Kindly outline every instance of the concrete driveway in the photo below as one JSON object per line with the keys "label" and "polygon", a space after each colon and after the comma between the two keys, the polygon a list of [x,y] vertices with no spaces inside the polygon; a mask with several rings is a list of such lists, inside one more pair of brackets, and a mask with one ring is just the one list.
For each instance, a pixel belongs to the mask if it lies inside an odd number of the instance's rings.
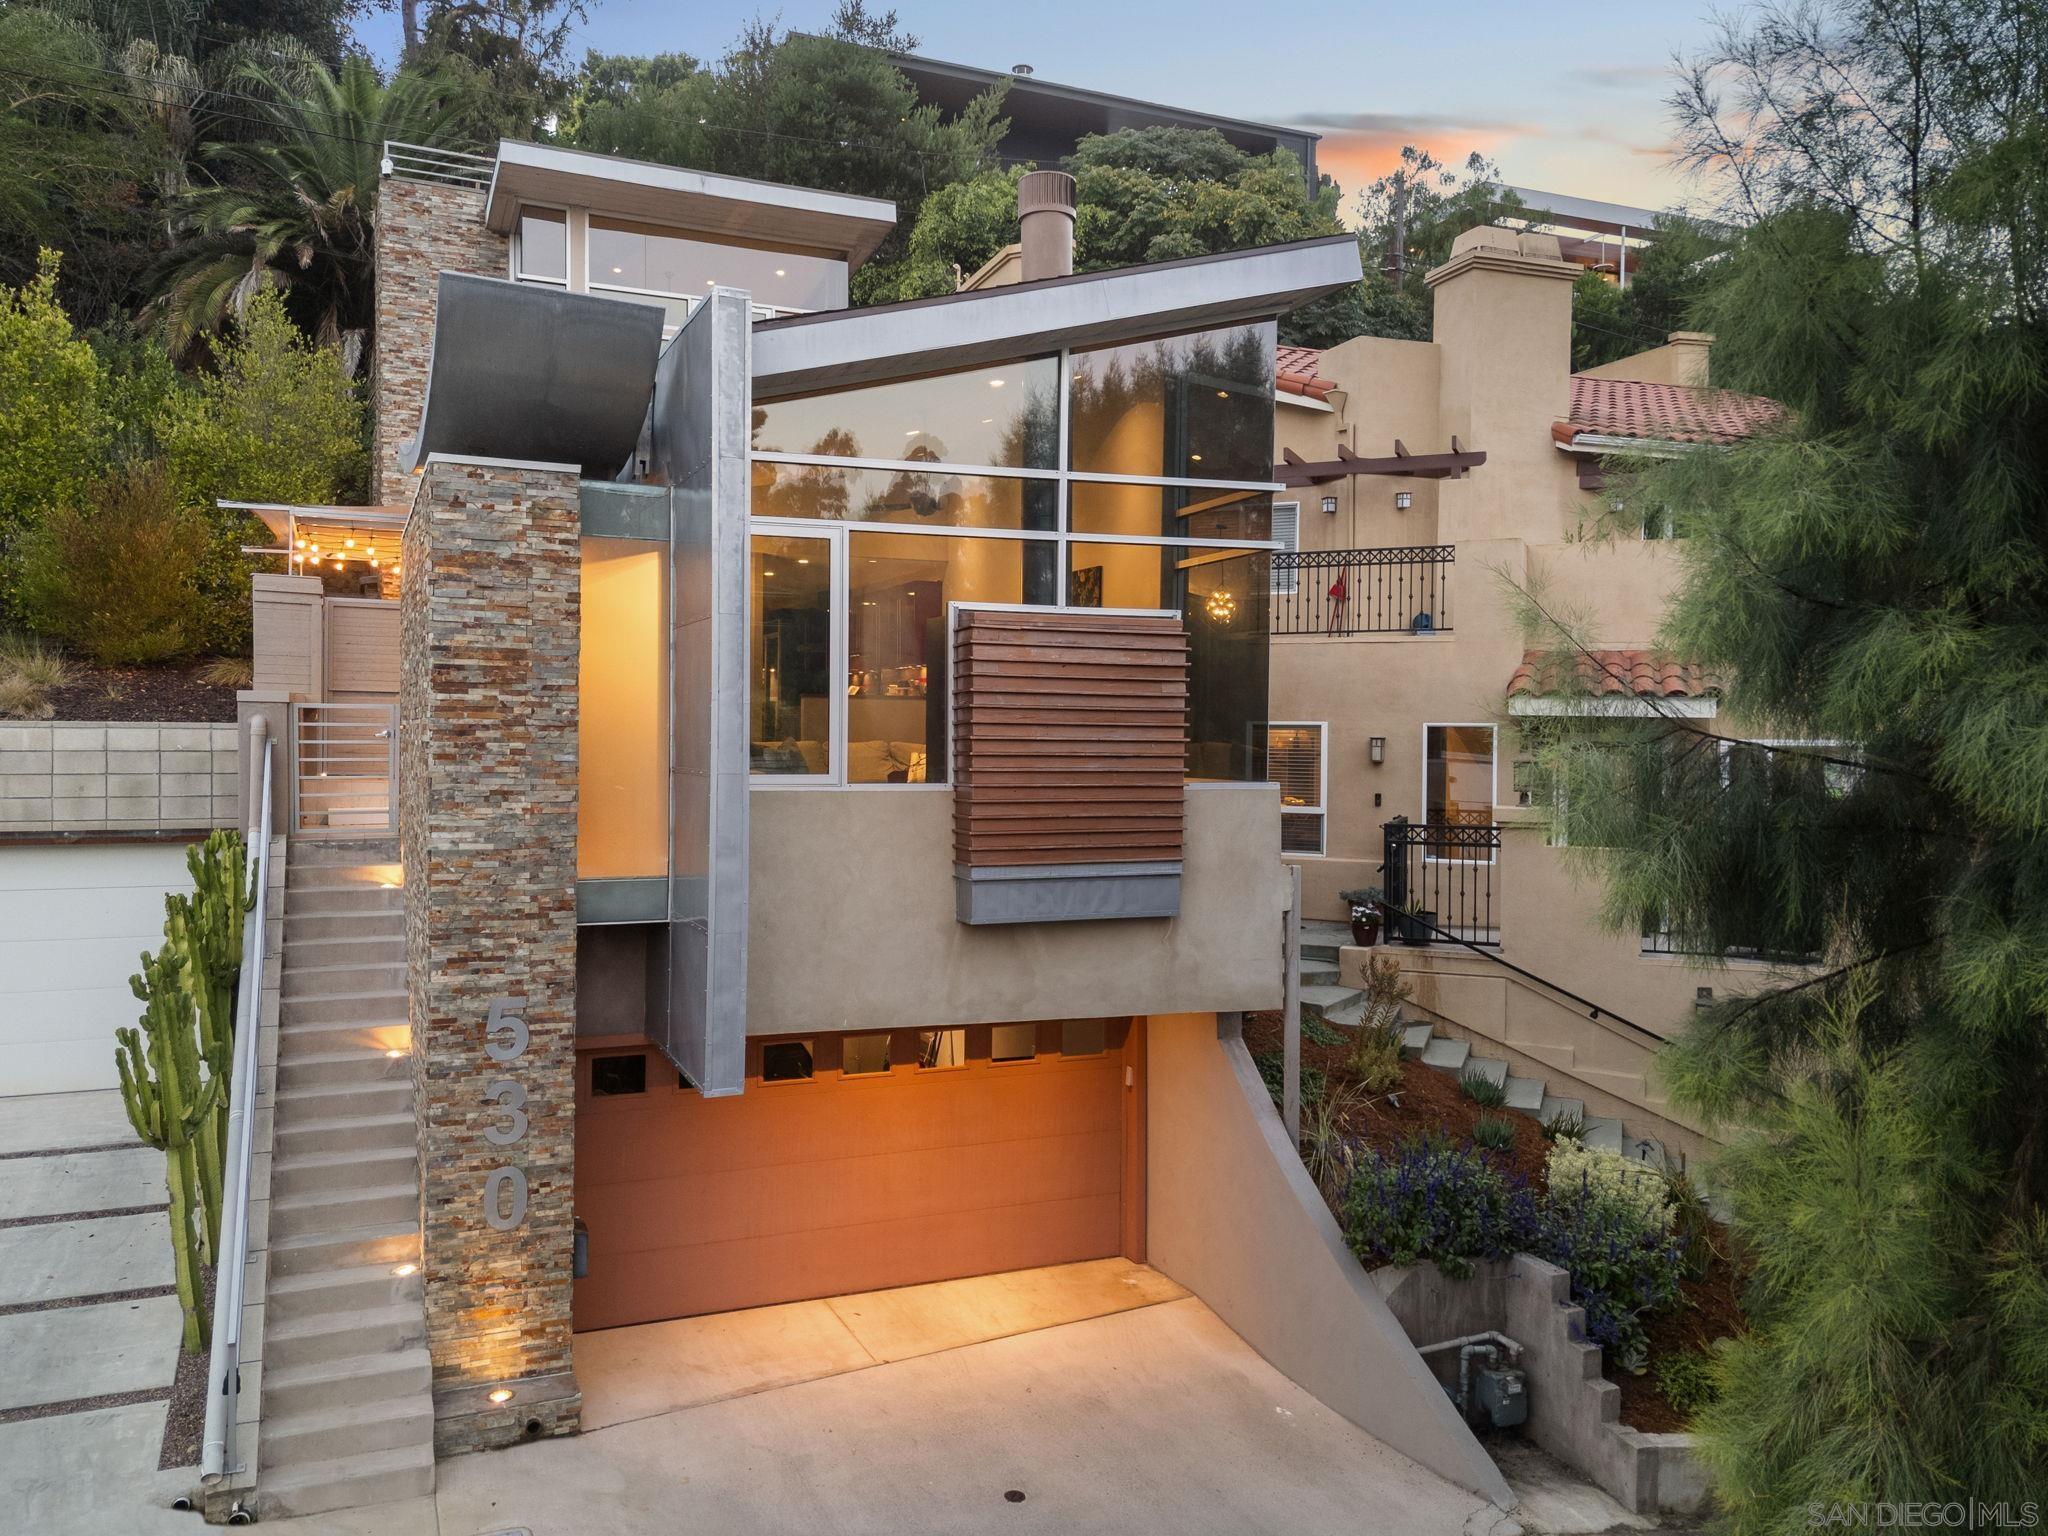
{"label": "concrete driveway", "polygon": [[440,1536],[524,1528],[539,1536],[601,1531],[616,1536],[701,1530],[731,1533],[1110,1532],[1428,1534],[1488,1531],[1505,1521],[1490,1505],[1441,1481],[1342,1420],[1269,1367],[1198,1300],[1186,1298],[785,1385],[599,1429],[579,1437],[442,1462],[437,1499]]}

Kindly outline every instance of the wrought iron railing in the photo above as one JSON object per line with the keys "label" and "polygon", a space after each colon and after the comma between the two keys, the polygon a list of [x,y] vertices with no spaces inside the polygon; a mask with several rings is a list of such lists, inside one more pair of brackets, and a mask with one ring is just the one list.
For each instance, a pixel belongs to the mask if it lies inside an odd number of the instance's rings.
{"label": "wrought iron railing", "polygon": [[1757,961],[1788,965],[1810,965],[1819,960],[1818,946],[1806,949],[1740,944],[1733,944],[1717,951],[1702,942],[1689,941],[1674,933],[1654,914],[1644,919],[1640,952],[1647,954]]}
{"label": "wrought iron railing", "polygon": [[1451,629],[1449,582],[1456,546],[1431,545],[1274,553],[1271,568],[1271,634],[1348,636],[1371,633],[1425,633]]}
{"label": "wrought iron railing", "polygon": [[1494,884],[1501,846],[1501,826],[1484,823],[1415,823],[1399,818],[1383,825],[1382,889],[1388,909],[1390,938],[1421,945],[1449,938],[1480,946],[1498,946],[1500,939]]}
{"label": "wrought iron railing", "polygon": [[417,180],[481,189],[490,186],[496,163],[495,157],[397,141],[384,141],[382,173]]}

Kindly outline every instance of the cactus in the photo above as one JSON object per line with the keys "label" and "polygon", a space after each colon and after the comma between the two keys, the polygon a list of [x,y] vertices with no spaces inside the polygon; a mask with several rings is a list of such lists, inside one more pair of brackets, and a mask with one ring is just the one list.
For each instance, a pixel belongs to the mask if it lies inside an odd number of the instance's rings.
{"label": "cactus", "polygon": [[193,1203],[200,1176],[196,1139],[213,1120],[216,1101],[224,1090],[227,1060],[224,1046],[202,1057],[195,1028],[193,1000],[183,981],[184,958],[168,946],[159,956],[142,955],[142,973],[129,979],[133,992],[145,1004],[140,1031],[132,1027],[117,1030],[117,1062],[124,1105],[137,1136],[166,1155],[171,1237],[177,1289],[183,1313],[183,1349],[196,1355],[210,1327],[199,1282],[198,1232]]}
{"label": "cactus", "polygon": [[[243,838],[237,831],[219,830],[187,850],[187,864],[195,886],[191,895],[167,894],[165,927],[169,950],[182,958],[182,981],[197,1011],[199,1051],[205,1061],[232,1059],[235,993],[240,968],[245,916],[256,898],[252,875],[247,872]],[[195,1153],[200,1176],[203,1251],[210,1262],[218,1246],[229,1101],[228,1085],[223,1081],[216,1095],[213,1117],[195,1136]]]}

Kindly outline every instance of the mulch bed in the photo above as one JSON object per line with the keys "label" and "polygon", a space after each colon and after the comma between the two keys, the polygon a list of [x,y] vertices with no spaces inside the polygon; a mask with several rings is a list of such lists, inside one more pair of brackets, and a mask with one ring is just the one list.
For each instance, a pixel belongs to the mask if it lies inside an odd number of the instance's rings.
{"label": "mulch bed", "polygon": [[[200,1353],[179,1355],[176,1376],[171,1389],[159,1459],[159,1470],[198,1466],[203,1448],[211,1340],[203,1340]],[[200,1265],[201,1283],[206,1315],[211,1315],[215,1297],[215,1271],[211,1265]]]}
{"label": "mulch bed", "polygon": [[75,682],[49,691],[59,721],[174,722],[233,722],[236,718],[236,688],[205,681],[199,675],[205,662],[178,665],[97,668],[74,662]]}
{"label": "mulch bed", "polygon": [[[1405,1138],[1435,1129],[1459,1143],[1469,1141],[1479,1116],[1490,1113],[1514,1123],[1517,1138],[1511,1151],[1484,1152],[1541,1191],[1547,1187],[1546,1161],[1550,1145],[1533,1116],[1505,1109],[1489,1111],[1471,1100],[1453,1076],[1412,1059],[1403,1061],[1401,1085],[1387,1094],[1366,1100],[1343,1120],[1345,1132],[1379,1151],[1391,1151]],[[1652,1372],[1639,1377],[1625,1373],[1603,1358],[1605,1376],[1622,1388],[1621,1422],[1644,1432],[1683,1431],[1685,1418],[1667,1401],[1653,1376],[1656,1362],[1672,1354],[1696,1351],[1745,1328],[1740,1301],[1741,1275],[1727,1232],[1716,1228],[1720,1254],[1701,1280],[1682,1283],[1686,1305],[1647,1322]],[[1303,1034],[1302,1069],[1320,1068],[1332,1091],[1352,1086],[1347,1031],[1344,1044],[1320,1046]],[[1247,1048],[1256,1056],[1282,1048],[1282,1015],[1278,1011],[1247,1014],[1243,1030]],[[1341,1224],[1344,1214],[1332,1206]]]}

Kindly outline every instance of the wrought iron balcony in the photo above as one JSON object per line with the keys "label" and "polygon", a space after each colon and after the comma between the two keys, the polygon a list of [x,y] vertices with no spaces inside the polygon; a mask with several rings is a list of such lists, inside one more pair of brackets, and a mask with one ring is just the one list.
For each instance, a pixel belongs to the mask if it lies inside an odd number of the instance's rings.
{"label": "wrought iron balcony", "polygon": [[1474,822],[1413,822],[1398,818],[1383,825],[1382,887],[1389,912],[1389,937],[1411,943],[1450,941],[1492,947],[1500,945],[1495,885],[1502,843],[1500,825]]}
{"label": "wrought iron balcony", "polygon": [[1284,552],[1271,557],[1271,634],[1345,636],[1379,633],[1432,633],[1451,629],[1449,582],[1456,546],[1434,545]]}

